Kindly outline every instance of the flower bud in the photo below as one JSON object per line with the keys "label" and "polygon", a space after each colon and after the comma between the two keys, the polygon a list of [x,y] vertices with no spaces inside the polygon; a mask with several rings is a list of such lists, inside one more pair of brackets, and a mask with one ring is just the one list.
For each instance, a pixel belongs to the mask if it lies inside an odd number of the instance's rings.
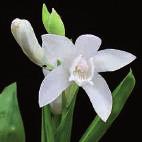
{"label": "flower bud", "polygon": [[49,34],[53,34],[65,36],[65,29],[64,24],[60,16],[55,10],[56,9],[52,8],[52,12],[50,14],[45,4],[43,4],[42,13],[42,21],[44,26],[46,30]]}
{"label": "flower bud", "polygon": [[17,18],[14,20],[13,21],[11,25],[11,31],[14,37],[17,42],[21,47],[24,53],[28,56],[31,61],[41,66],[44,64],[42,63],[43,57],[43,50],[39,44],[36,37],[32,27],[29,21],[25,20],[22,20]]}

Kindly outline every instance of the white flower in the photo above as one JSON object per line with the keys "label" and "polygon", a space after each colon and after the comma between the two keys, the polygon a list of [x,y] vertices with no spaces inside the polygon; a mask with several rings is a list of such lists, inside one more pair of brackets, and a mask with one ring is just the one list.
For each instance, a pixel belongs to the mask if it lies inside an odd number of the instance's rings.
{"label": "white flower", "polygon": [[[85,34],[87,35],[81,35],[77,39],[74,45],[71,40],[63,36],[48,34],[42,36],[42,49],[44,53],[43,57],[39,61],[44,64],[48,58],[49,63],[56,65],[58,60],[60,60],[62,64],[54,69],[49,73],[44,72],[46,75],[41,85],[39,93],[39,102],[40,108],[55,101],[64,90],[73,82],[74,82],[84,89],[90,100],[92,104],[94,109],[98,115],[103,121],[107,120],[111,112],[112,108],[112,99],[111,92],[105,80],[99,73],[100,72],[110,71],[114,71],[123,67],[133,61],[136,57],[130,53],[124,51],[112,49],[107,49],[99,51],[98,50],[101,44],[101,39],[93,35]],[[31,40],[27,34],[27,38],[29,38],[29,42]],[[30,45],[30,49],[35,48]]]}

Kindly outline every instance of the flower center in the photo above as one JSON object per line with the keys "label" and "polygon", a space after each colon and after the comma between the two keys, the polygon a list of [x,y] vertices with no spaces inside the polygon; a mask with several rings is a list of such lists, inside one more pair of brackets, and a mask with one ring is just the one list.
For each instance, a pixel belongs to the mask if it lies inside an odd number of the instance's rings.
{"label": "flower center", "polygon": [[90,82],[88,83],[92,84],[92,81],[91,81],[93,77],[94,71],[94,67],[92,58],[91,58],[88,60],[87,60],[81,55],[79,55],[73,62],[72,67],[71,65],[70,71],[71,75],[70,76],[69,81],[74,81],[80,86],[82,86],[83,83]]}

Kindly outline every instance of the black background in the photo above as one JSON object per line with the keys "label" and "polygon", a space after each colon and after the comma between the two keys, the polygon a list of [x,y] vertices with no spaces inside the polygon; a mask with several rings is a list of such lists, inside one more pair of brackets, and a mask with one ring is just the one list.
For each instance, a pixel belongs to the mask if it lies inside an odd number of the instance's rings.
{"label": "black background", "polygon": [[[1,1],[0,6],[0,90],[11,83],[16,81],[18,88],[18,95],[19,103],[25,127],[26,135],[26,142],[40,142],[40,113],[41,111],[38,106],[38,92],[43,76],[40,68],[29,61],[27,57],[23,53],[11,34],[10,29],[11,21],[15,18],[24,18],[29,20],[32,24],[40,44],[41,42],[40,35],[46,33],[41,20],[41,10],[43,2],[47,4],[50,11],[53,6],[61,16],[65,24],[67,36],[75,40],[79,35],[87,33],[94,34],[102,38],[103,43],[102,44],[101,49],[106,48],[114,48],[131,52],[137,56],[137,59],[130,65],[118,71],[111,73],[103,73],[103,75],[107,81],[112,91],[115,88],[128,72],[130,67],[131,67],[135,76],[137,81],[136,86],[132,94],[126,104],[125,107],[120,115],[116,120],[105,136],[102,138],[101,142],[127,142],[125,141],[134,142],[141,141],[141,122],[141,113],[142,113],[140,105],[142,101],[141,86],[141,70],[142,64],[140,64],[140,59],[142,54],[141,49],[141,28],[140,20],[141,16],[140,12],[140,4],[138,1],[118,0],[89,0],[85,1],[81,0],[50,0],[46,1],[36,0],[14,0],[10,1]],[[74,122],[72,136],[72,142],[77,142],[87,127],[96,115],[88,99],[83,90],[80,89],[77,100],[74,117]]]}

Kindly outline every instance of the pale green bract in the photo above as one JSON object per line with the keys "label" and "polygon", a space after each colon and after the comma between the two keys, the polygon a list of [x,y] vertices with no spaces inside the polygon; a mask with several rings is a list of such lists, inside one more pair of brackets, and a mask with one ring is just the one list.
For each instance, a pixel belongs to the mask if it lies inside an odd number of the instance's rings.
{"label": "pale green bract", "polygon": [[[71,40],[64,36],[49,34],[42,35],[42,49],[39,45],[36,38],[33,30],[30,23],[26,20],[15,19],[12,23],[11,27],[13,35],[19,44],[26,55],[35,63],[41,66],[45,65],[49,63],[55,67],[52,71],[47,74],[41,85],[39,93],[39,103],[40,107],[44,106],[51,103],[57,99],[62,92],[74,82],[85,90],[91,102],[94,109],[100,118],[105,122],[108,118],[111,112],[112,108],[112,99],[111,92],[105,80],[98,72],[113,71],[120,69],[133,61],[136,57],[130,53],[124,51],[113,49],[107,49],[98,51],[101,44],[101,39],[98,37],[93,35],[87,34],[79,36],[74,45]],[[62,64],[57,67],[57,60],[60,60]]]}

